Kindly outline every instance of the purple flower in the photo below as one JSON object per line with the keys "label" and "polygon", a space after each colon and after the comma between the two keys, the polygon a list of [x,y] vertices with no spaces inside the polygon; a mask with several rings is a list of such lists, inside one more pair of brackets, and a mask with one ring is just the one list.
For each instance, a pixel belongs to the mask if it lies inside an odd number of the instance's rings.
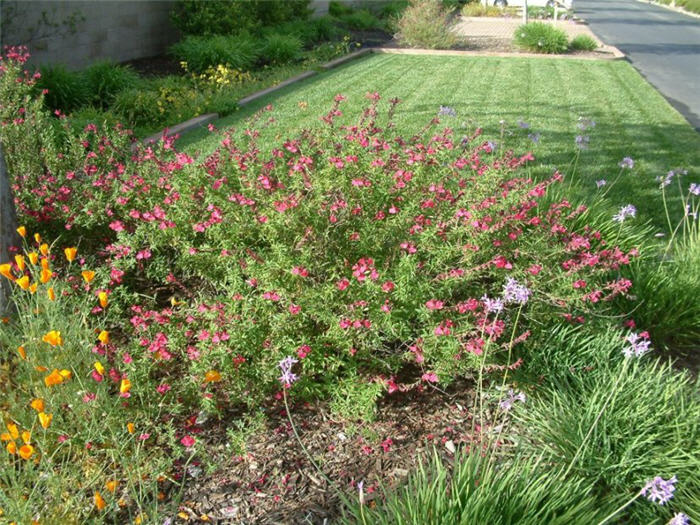
{"label": "purple flower", "polygon": [[640,357],[650,351],[650,342],[647,338],[643,338],[636,333],[630,333],[626,338],[626,340],[630,345],[623,348],[623,354],[629,358],[633,356]]}
{"label": "purple flower", "polygon": [[358,481],[357,486],[359,497],[360,504],[363,505],[364,503],[364,481]]}
{"label": "purple flower", "polygon": [[500,313],[505,305],[502,300],[497,298],[495,299],[491,299],[485,294],[481,299],[484,305],[484,307],[487,313]]}
{"label": "purple flower", "polygon": [[290,356],[280,360],[279,365],[282,375],[278,379],[283,385],[285,388],[289,388],[291,384],[298,380],[298,376],[291,372],[291,369],[294,364],[298,363],[298,360]]}
{"label": "purple flower", "polygon": [[518,126],[523,129],[528,129],[530,126],[530,124],[521,120],[518,121]]}
{"label": "purple flower", "polygon": [[613,221],[622,223],[628,217],[636,217],[636,207],[630,204],[620,208],[619,213],[613,216]]}
{"label": "purple flower", "polygon": [[488,153],[495,151],[497,145],[496,143],[491,141],[487,141]]}
{"label": "purple flower", "polygon": [[667,525],[690,525],[690,519],[686,514],[682,513],[676,513],[673,517],[668,523]]}
{"label": "purple flower", "polygon": [[503,411],[509,411],[512,407],[515,402],[518,401],[525,403],[526,399],[525,395],[521,392],[515,393],[513,389],[509,389],[507,396],[499,402],[499,406]]}
{"label": "purple flower", "polygon": [[585,135],[577,135],[575,138],[575,142],[577,147],[581,149],[587,149],[589,144],[590,138],[589,136]]}
{"label": "purple flower", "polygon": [[580,116],[582,117],[579,117],[577,126],[581,131],[585,131],[587,129],[595,127],[596,125],[595,121],[589,118]]}
{"label": "purple flower", "polygon": [[601,180],[596,181],[596,184],[597,188],[600,188],[608,183],[606,181],[605,179],[601,179]]}
{"label": "purple flower", "polygon": [[442,106],[441,104],[438,114],[440,116],[446,116],[455,117],[458,115],[457,114],[454,108],[447,106]]}
{"label": "purple flower", "polygon": [[538,143],[540,139],[541,134],[538,132],[534,133],[532,133],[528,134],[528,138],[534,143]]}
{"label": "purple flower", "polygon": [[626,168],[631,169],[633,168],[635,163],[633,159],[629,157],[624,157],[620,163],[618,164],[622,170]]}
{"label": "purple flower", "polygon": [[674,484],[678,481],[675,475],[668,480],[665,480],[659,476],[657,476],[652,480],[647,483],[641,491],[642,495],[646,496],[651,501],[663,505],[671,499],[672,499],[675,488]]}
{"label": "purple flower", "polygon": [[696,196],[700,196],[700,185],[695,183],[691,183],[689,188],[689,192],[694,195]]}
{"label": "purple flower", "polygon": [[503,297],[506,303],[525,304],[528,300],[531,293],[527,287],[521,284],[514,278],[508,277],[503,289]]}

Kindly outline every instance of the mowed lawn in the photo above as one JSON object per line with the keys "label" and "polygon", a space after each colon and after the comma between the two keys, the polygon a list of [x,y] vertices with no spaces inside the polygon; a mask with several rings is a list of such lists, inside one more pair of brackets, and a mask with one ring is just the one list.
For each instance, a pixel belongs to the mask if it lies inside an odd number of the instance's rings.
{"label": "mowed lawn", "polygon": [[[449,106],[457,112],[457,117],[442,116],[442,124],[453,128],[458,138],[482,126],[485,139],[500,142],[503,131],[505,146],[518,152],[532,151],[536,158],[533,175],[550,174],[556,167],[566,174],[571,195],[599,205],[601,190],[597,190],[595,181],[605,179],[610,183],[617,175],[622,157],[632,157],[637,165],[610,192],[604,204],[611,212],[621,205],[634,204],[638,209],[637,221],[640,225],[649,222],[659,231],[666,223],[656,177],[671,170],[687,169],[689,174],[680,181],[686,192],[689,182],[699,182],[700,137],[677,111],[626,62],[533,58],[465,57],[390,55],[377,54],[362,58],[277,92],[217,122],[218,129],[233,127],[240,132],[251,114],[268,104],[273,104],[275,121],[262,131],[261,145],[268,148],[305,127],[320,125],[319,118],[332,105],[334,95],[340,93],[349,98],[342,106],[346,123],[356,120],[367,101],[363,97],[368,92],[378,92],[386,105],[393,96],[402,99],[394,122],[408,137],[419,130],[438,112],[440,106]],[[213,151],[218,139],[204,129],[184,136],[179,143],[180,148],[204,154]],[[572,165],[576,150],[575,137],[580,134],[590,136],[589,149],[582,151],[575,170]],[[580,117],[591,118],[597,126],[584,132],[576,128]],[[671,214],[679,218],[682,209],[677,200]],[[527,135],[540,133],[536,144]],[[676,184],[667,190],[678,194]],[[530,125],[527,130],[519,125],[521,121]]]}

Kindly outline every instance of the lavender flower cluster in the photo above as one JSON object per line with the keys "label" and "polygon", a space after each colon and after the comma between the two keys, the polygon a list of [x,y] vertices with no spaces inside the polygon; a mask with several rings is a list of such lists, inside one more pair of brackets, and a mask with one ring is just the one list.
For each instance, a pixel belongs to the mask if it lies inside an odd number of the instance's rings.
{"label": "lavender flower cluster", "polygon": [[647,483],[641,491],[641,494],[651,501],[663,505],[672,499],[675,488],[675,483],[678,481],[675,475],[668,480],[664,480],[661,476],[657,476],[652,480]]}
{"label": "lavender flower cluster", "polygon": [[649,339],[642,337],[636,333],[630,333],[625,340],[629,343],[622,351],[625,357],[640,357],[651,350]]}
{"label": "lavender flower cluster", "polygon": [[513,389],[509,389],[508,393],[506,398],[502,399],[499,403],[500,408],[505,411],[509,411],[512,407],[515,402],[519,401],[524,403],[526,400],[526,396],[521,392],[515,393]]}
{"label": "lavender flower cluster", "polygon": [[632,218],[636,216],[636,208],[633,204],[628,204],[628,205],[621,207],[618,213],[612,217],[615,222],[622,223],[628,217],[632,217]]}
{"label": "lavender flower cluster", "polygon": [[294,382],[298,380],[298,376],[291,371],[294,364],[298,363],[298,360],[290,356],[280,360],[279,365],[282,375],[278,379],[282,384],[285,388],[289,388]]}

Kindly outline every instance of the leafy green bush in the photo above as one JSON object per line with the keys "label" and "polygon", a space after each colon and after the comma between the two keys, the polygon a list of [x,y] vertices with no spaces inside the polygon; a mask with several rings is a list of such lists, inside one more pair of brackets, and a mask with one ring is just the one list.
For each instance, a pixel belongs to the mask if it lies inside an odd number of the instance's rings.
{"label": "leafy green bush", "polygon": [[347,2],[342,2],[338,0],[331,0],[328,7],[328,13],[332,16],[337,17],[341,17],[347,15],[352,14],[354,10],[351,5]]}
{"label": "leafy green bush", "polygon": [[574,50],[593,51],[598,48],[598,43],[591,37],[587,35],[579,35],[571,40],[570,45],[570,49]]}
{"label": "leafy green bush", "polygon": [[381,6],[379,13],[379,16],[384,19],[395,19],[399,17],[409,4],[409,0],[393,0]]}
{"label": "leafy green bush", "polygon": [[133,88],[122,91],[116,96],[112,111],[124,119],[125,122],[131,127],[147,126],[153,124],[162,122],[163,118],[162,101],[159,107],[160,100],[158,91],[154,89]]}
{"label": "leafy green bush", "polygon": [[42,65],[40,68],[41,77],[36,81],[36,88],[40,90],[48,90],[44,98],[45,103],[51,110],[59,110],[65,113],[70,112],[86,104],[90,97],[84,80],[79,72],[69,71],[63,64],[53,64],[49,65]]}
{"label": "leafy green bush", "polygon": [[411,47],[437,49],[448,49],[454,46],[458,41],[456,35],[450,30],[448,13],[441,4],[432,0],[411,0],[410,4],[403,12],[402,16],[396,23],[397,32],[395,36],[401,45]]}
{"label": "leafy green bush", "polygon": [[176,27],[186,35],[232,35],[249,32],[259,32],[262,28],[276,25],[295,19],[308,19],[312,11],[308,8],[311,0],[178,0],[171,14],[171,19]]}
{"label": "leafy green bush", "polygon": [[265,39],[261,51],[261,58],[267,62],[274,64],[284,64],[295,60],[300,57],[302,49],[302,43],[298,38],[292,35],[276,34],[270,34]]}
{"label": "leafy green bush", "polygon": [[530,22],[530,23],[519,26],[514,33],[514,42],[519,47],[533,52],[553,54],[566,52],[568,48],[568,39],[566,33],[550,24],[541,22]]}
{"label": "leafy green bush", "polygon": [[87,106],[71,113],[69,117],[69,122],[76,133],[80,133],[87,125],[92,124],[96,125],[101,129],[107,129],[114,128],[121,119],[113,111],[96,108],[92,106]]}
{"label": "leafy green bush", "polygon": [[365,31],[375,29],[382,27],[381,21],[368,10],[362,9],[339,17],[341,23],[351,29]]}
{"label": "leafy green bush", "polygon": [[486,6],[478,2],[472,2],[467,4],[463,7],[461,12],[464,17],[496,17],[504,15],[504,10],[499,7],[491,5]]}
{"label": "leafy green bush", "polygon": [[135,87],[139,80],[138,74],[129,67],[118,65],[111,61],[101,61],[93,64],[86,68],[82,73],[90,98],[89,102],[103,108],[107,108],[113,103],[116,96],[122,90]]}
{"label": "leafy green bush", "polygon": [[209,67],[214,67],[221,64],[243,71],[249,70],[255,63],[259,54],[259,43],[247,36],[224,36],[219,35],[210,37],[194,36],[189,36],[170,47],[170,53],[178,59],[186,63],[189,71],[200,73],[204,71]]}

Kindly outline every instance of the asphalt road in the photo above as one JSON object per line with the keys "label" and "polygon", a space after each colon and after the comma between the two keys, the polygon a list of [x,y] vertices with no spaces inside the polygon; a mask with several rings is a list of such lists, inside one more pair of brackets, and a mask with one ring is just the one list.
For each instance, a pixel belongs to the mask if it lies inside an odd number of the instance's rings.
{"label": "asphalt road", "polygon": [[575,13],[588,22],[590,28],[604,43],[615,46],[627,55],[632,64],[691,124],[696,130],[700,131],[700,19],[683,14],[652,4],[635,0],[575,0]]}

